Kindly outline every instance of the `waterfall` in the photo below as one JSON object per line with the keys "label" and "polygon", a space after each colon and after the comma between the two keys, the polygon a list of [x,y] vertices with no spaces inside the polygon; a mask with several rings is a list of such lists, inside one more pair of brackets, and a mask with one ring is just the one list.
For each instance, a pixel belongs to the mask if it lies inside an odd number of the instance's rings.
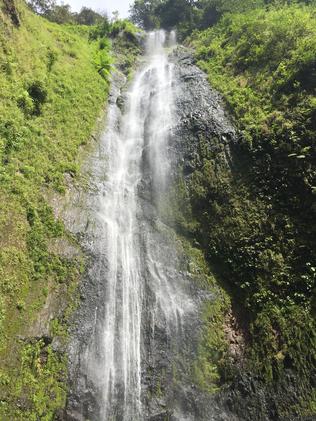
{"label": "waterfall", "polygon": [[[99,238],[96,246],[99,257],[94,269],[95,274],[103,288],[104,303],[95,310],[95,326],[94,337],[89,344],[84,354],[85,376],[95,385],[99,392],[99,415],[97,419],[101,421],[115,420],[130,421],[142,420],[141,389],[142,320],[146,278],[144,268],[147,261],[147,270],[156,284],[156,301],[166,313],[170,312],[175,315],[174,304],[167,287],[165,293],[161,289],[162,282],[166,286],[167,280],[151,253],[150,235],[145,236],[141,222],[143,218],[139,197],[140,186],[145,182],[149,182],[153,203],[157,203],[167,184],[169,170],[168,149],[168,138],[173,119],[173,96],[172,92],[173,66],[169,62],[165,47],[175,45],[175,34],[171,33],[167,38],[164,31],[157,31],[148,34],[144,64],[136,74],[127,94],[122,114],[118,113],[117,104],[110,104],[108,115],[107,129],[102,139],[103,153],[107,158],[106,175],[99,183],[98,200],[98,224]],[[161,300],[168,300],[163,305]],[[148,250],[144,256],[144,248]],[[143,245],[144,240],[148,246]]]}
{"label": "waterfall", "polygon": [[[165,420],[184,421],[231,421],[237,419],[223,409],[217,395],[212,396],[202,388],[205,353],[201,353],[201,338],[206,325],[204,313],[221,294],[215,287],[209,288],[210,279],[200,266],[201,256],[176,229],[182,223],[178,208],[183,204],[181,178],[185,163],[195,163],[199,144],[196,129],[196,115],[201,120],[198,129],[206,136],[210,136],[210,146],[222,133],[234,135],[234,130],[220,106],[218,94],[210,89],[204,74],[195,65],[189,53],[181,47],[174,49],[177,34],[155,31],[147,35],[146,49],[138,70],[129,84],[120,72],[114,72],[109,98],[105,129],[86,162],[87,184],[71,191],[69,201],[73,207],[67,211],[64,218],[69,228],[80,240],[87,262],[80,286],[80,302],[76,312],[69,352],[69,391],[65,416],[68,421],[151,421]],[[211,371],[206,370],[205,378],[216,378],[217,373],[210,364]]]}

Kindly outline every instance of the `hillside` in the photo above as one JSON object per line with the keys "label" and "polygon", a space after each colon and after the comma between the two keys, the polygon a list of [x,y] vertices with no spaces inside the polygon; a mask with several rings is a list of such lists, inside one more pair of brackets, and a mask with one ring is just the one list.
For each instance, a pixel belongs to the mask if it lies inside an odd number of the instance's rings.
{"label": "hillside", "polygon": [[[316,73],[316,29],[315,8],[302,5],[288,5],[269,9],[259,8],[241,13],[226,13],[214,27],[193,33],[188,43],[194,48],[197,63],[207,74],[211,86],[221,92],[240,132],[240,139],[234,147],[232,175],[215,166],[217,158],[205,152],[203,163],[190,180],[190,197],[194,215],[201,224],[197,234],[204,245],[208,258],[220,275],[232,298],[237,316],[247,338],[248,344],[245,352],[246,362],[241,362],[242,370],[254,371],[270,387],[285,383],[297,389],[298,394],[293,401],[288,392],[289,403],[284,395],[279,401],[278,415],[286,417],[293,413],[314,414],[315,408],[313,385],[316,353],[315,318],[315,200]],[[295,377],[289,382],[290,372]]]}
{"label": "hillside", "polygon": [[[223,387],[232,385],[231,405],[245,419],[268,416],[276,419],[315,415],[315,392],[313,379],[315,375],[316,349],[315,311],[316,303],[315,275],[316,271],[315,238],[315,180],[316,90],[316,37],[315,2],[251,1],[217,0],[190,2],[184,0],[160,2],[136,0],[131,11],[134,21],[149,29],[155,27],[176,28],[179,36],[192,51],[197,65],[206,73],[211,87],[221,93],[227,110],[231,116],[238,131],[238,141],[227,134],[223,139],[214,138],[207,130],[204,134],[198,105],[189,118],[191,126],[196,128],[196,142],[187,147],[190,152],[185,159],[183,173],[175,190],[180,201],[178,223],[180,232],[200,245],[206,256],[211,269],[231,299],[237,337],[243,336],[243,346],[236,346],[233,339],[230,347],[238,349],[238,357],[225,354],[215,357],[221,373],[219,384]],[[214,363],[214,351],[211,344],[204,349],[210,370]],[[208,342],[207,333],[203,343]]]}
{"label": "hillside", "polygon": [[[80,14],[71,14],[68,5],[55,6],[56,11],[68,10],[68,23],[58,24],[51,10],[45,18],[36,14],[21,0],[0,0],[0,420],[32,421],[89,417],[93,421],[105,421],[107,416],[134,421],[165,419],[209,421],[207,413],[224,420],[297,421],[314,419],[316,412],[316,244],[315,205],[316,185],[316,2],[208,0],[136,0],[131,11],[133,22],[153,31],[144,50],[138,28],[125,19],[112,22],[95,12],[98,23],[92,27],[77,24]],[[72,223],[57,216],[65,196],[71,201],[69,213]],[[133,74],[139,53],[144,53],[139,71]],[[175,45],[174,28],[184,46]],[[120,70],[111,81],[110,73],[115,67]]]}
{"label": "hillside", "polygon": [[[66,397],[66,358],[62,352],[67,335],[67,318],[76,301],[75,291],[79,273],[83,270],[83,261],[74,239],[65,232],[62,222],[55,219],[47,200],[52,190],[64,192],[66,178],[76,176],[80,163],[78,156],[82,155],[104,107],[108,91],[110,66],[114,59],[109,39],[96,34],[89,40],[90,29],[84,26],[66,25],[57,25],[37,16],[28,9],[23,2],[6,0],[0,3],[0,83],[1,87],[0,114],[0,230],[0,366],[0,420],[50,420],[57,409],[64,406]],[[126,58],[120,59],[122,63],[131,58],[123,38],[118,37],[116,43],[119,50],[126,52]],[[130,53],[139,50],[130,43]],[[53,342],[53,336],[60,338]],[[117,34],[121,31],[117,25]]]}

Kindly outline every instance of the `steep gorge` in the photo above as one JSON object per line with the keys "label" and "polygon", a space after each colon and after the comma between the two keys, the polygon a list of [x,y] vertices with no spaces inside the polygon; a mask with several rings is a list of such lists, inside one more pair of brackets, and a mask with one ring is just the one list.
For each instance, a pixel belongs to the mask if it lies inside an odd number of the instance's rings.
{"label": "steep gorge", "polygon": [[[214,226],[214,239],[221,231],[221,223],[229,236],[228,221],[220,221],[216,215],[222,205],[237,206],[236,200],[250,212],[251,199],[259,225],[265,218],[264,210],[252,195],[250,185],[243,178],[244,155],[243,144],[225,112],[220,95],[210,88],[204,74],[196,66],[190,52],[182,47],[161,54],[169,54],[169,63],[159,56],[159,71],[147,69],[141,76],[145,78],[147,91],[137,88],[145,105],[147,94],[151,105],[144,106],[140,119],[134,115],[132,121],[141,122],[140,138],[144,145],[136,167],[140,171],[136,191],[138,207],[126,207],[125,211],[137,208],[136,227],[140,223],[142,228],[133,247],[139,250],[139,279],[142,293],[137,296],[139,336],[136,343],[139,350],[137,367],[139,413],[128,410],[131,397],[125,400],[126,385],[112,383],[111,416],[117,419],[180,420],[184,419],[211,420],[231,419],[252,420],[301,420],[299,407],[307,407],[312,396],[309,372],[306,378],[290,366],[271,382],[266,380],[263,368],[269,371],[269,342],[261,341],[262,348],[267,347],[267,354],[262,356],[257,337],[250,329],[249,317],[240,305],[240,299],[230,287],[230,265],[222,266],[221,256],[205,261],[212,254],[208,244],[212,236],[209,226]],[[108,262],[100,272],[89,272],[84,288],[84,308],[89,309],[86,313],[79,312],[79,320],[84,320],[90,312],[87,332],[81,322],[77,333],[83,339],[75,346],[72,385],[67,415],[72,419],[102,419],[102,398],[95,400],[104,379],[103,375],[96,386],[92,380],[81,384],[77,378],[83,375],[80,354],[91,355],[89,339],[105,325],[98,326],[98,312],[91,314],[91,308],[100,308],[106,300],[100,292],[109,279],[106,274],[111,266]],[[117,123],[126,113],[131,112],[129,90],[123,89],[123,97],[114,80],[111,104],[117,114],[102,142],[117,139],[116,130],[126,135],[123,125]],[[107,361],[102,354],[103,341],[98,345],[92,340],[93,354],[97,348],[94,360]],[[92,235],[88,243],[92,261],[101,262],[92,245],[100,242]],[[172,83],[167,79],[161,85],[156,81],[172,68]],[[105,161],[101,154],[91,163],[98,168]],[[163,100],[158,108],[152,106],[160,93],[163,88]],[[117,338],[115,351],[124,361]],[[92,220],[101,218],[104,207],[94,217],[92,206]],[[87,225],[92,232],[96,224],[91,222]],[[110,191],[106,190],[101,201],[105,200]],[[124,158],[124,154],[116,156],[117,162]],[[93,194],[101,195],[99,186]],[[311,419],[307,408],[305,419]],[[313,350],[313,338],[311,333],[310,345]],[[104,230],[100,226],[97,238]],[[118,296],[118,307],[123,303]],[[133,159],[133,154],[129,153],[128,159]],[[137,339],[127,336],[128,341]],[[84,229],[80,236],[85,237]]]}
{"label": "steep gorge", "polygon": [[[2,144],[2,221],[13,215],[11,226],[7,221],[1,233],[10,232],[0,238],[4,301],[4,327],[8,335],[2,343],[1,400],[0,418],[8,419],[115,420],[175,420],[313,420],[314,323],[309,312],[309,290],[304,292],[304,308],[292,303],[285,283],[289,276],[284,246],[294,233],[286,213],[270,213],[276,202],[261,185],[260,195],[254,186],[260,178],[257,162],[225,110],[221,96],[211,88],[204,74],[197,66],[191,50],[175,45],[175,35],[159,31],[148,35],[146,51],[130,80],[117,69],[128,68],[140,49],[133,44],[130,57],[128,38],[134,43],[142,36],[123,33],[120,56],[112,76],[107,112],[100,135],[94,135],[81,170],[75,162],[76,155],[86,141],[108,88],[107,60],[101,55],[108,52],[105,41],[98,38],[88,42],[86,31],[49,25],[39,37],[50,43],[39,78],[31,83],[35,67],[27,68],[25,82],[11,57],[2,66],[7,98],[11,85],[20,89],[5,111],[0,135]],[[54,86],[62,60],[54,37],[64,44],[63,53],[69,68],[84,63],[73,88],[67,70],[63,84]],[[19,5],[18,24],[5,18],[6,29],[15,42],[21,42],[19,28],[34,21],[30,14]],[[313,243],[312,233],[307,244],[301,235],[300,261],[310,263],[298,288],[310,285],[313,266],[304,253]],[[197,54],[199,66],[208,71],[209,52],[202,48]],[[77,125],[72,108],[77,93],[80,112],[89,112]],[[60,114],[50,114],[54,107],[66,109],[73,132]],[[279,298],[287,300],[289,313],[279,312]],[[14,357],[9,365],[5,347],[11,344]],[[41,102],[31,96],[34,86],[40,90]],[[312,210],[309,192],[303,208]],[[48,143],[45,149],[39,140],[44,133]],[[59,129],[64,125],[69,129],[58,139]],[[95,97],[87,92],[92,85],[99,94]],[[84,53],[77,58],[75,50],[80,44]],[[10,314],[17,322],[7,329]],[[260,172],[270,158],[265,153]],[[275,236],[286,231],[289,235],[277,240]],[[302,293],[300,289],[293,297],[301,301]],[[11,41],[10,50],[20,58]],[[68,381],[66,377],[67,358],[69,367]],[[45,123],[52,117],[52,128]],[[277,292],[273,281],[282,287]]]}
{"label": "steep gorge", "polygon": [[87,164],[92,174],[89,190],[69,198],[64,217],[70,230],[81,238],[83,248],[90,257],[81,292],[82,301],[77,314],[70,356],[70,392],[65,419],[78,420],[103,420],[108,419],[125,420],[202,419],[226,420],[235,418],[221,407],[198,383],[194,373],[198,368],[198,348],[203,328],[202,307],[208,303],[215,306],[222,299],[219,287],[208,283],[206,273],[197,268],[195,274],[189,263],[196,265],[185,249],[183,241],[175,231],[175,199],[170,193],[177,179],[189,141],[184,135],[197,96],[201,95],[201,120],[222,135],[233,136],[234,131],[217,102],[219,96],[211,93],[201,72],[190,63],[184,71],[182,62],[185,58],[171,52],[168,60],[165,48],[174,44],[171,33],[166,40],[164,31],[148,34],[147,53],[129,88],[121,94],[125,79],[114,73],[106,127],[99,146]]}

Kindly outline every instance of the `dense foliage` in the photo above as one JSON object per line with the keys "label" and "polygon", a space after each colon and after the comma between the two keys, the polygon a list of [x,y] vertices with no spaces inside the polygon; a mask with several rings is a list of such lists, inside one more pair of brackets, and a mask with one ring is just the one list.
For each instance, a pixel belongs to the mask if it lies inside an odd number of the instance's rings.
{"label": "dense foliage", "polygon": [[[186,232],[201,244],[213,269],[232,299],[234,312],[247,340],[242,369],[258,373],[260,379],[271,388],[280,383],[289,370],[294,376],[293,387],[297,392],[294,404],[289,405],[285,398],[277,409],[278,414],[286,418],[291,413],[315,414],[315,393],[313,386],[316,363],[316,328],[315,324],[316,304],[316,229],[315,222],[316,166],[316,9],[314,1],[268,1],[202,0],[198,1],[176,0],[150,1],[136,0],[131,9],[132,20],[147,29],[162,27],[167,29],[176,28],[181,39],[188,35],[187,44],[194,48],[198,65],[207,73],[211,86],[221,92],[240,132],[240,137],[232,152],[233,163],[232,173],[219,164],[217,157],[207,146],[210,139],[197,138],[200,164],[186,181],[187,188],[178,189],[177,195],[182,198],[182,215],[179,219],[182,232]],[[236,366],[231,369],[222,370],[222,381],[232,380]],[[211,357],[207,359],[212,371],[214,362]],[[207,365],[204,358],[203,369],[207,373]]]}
{"label": "dense foliage", "polygon": [[104,20],[108,20],[106,13],[99,13],[90,8],[86,7],[82,7],[79,13],[72,12],[70,5],[63,3],[59,4],[54,0],[29,0],[27,3],[32,10],[36,13],[40,15],[53,22],[60,23],[58,24],[70,23],[82,25],[87,25],[91,26],[100,23]]}
{"label": "dense foliage", "polygon": [[217,23],[224,14],[228,13],[241,13],[246,12],[260,8],[268,10],[272,7],[281,7],[291,2],[297,3],[301,2],[309,4],[315,4],[315,0],[292,0],[288,1],[282,0],[245,0],[241,1],[237,0],[135,0],[130,9],[130,15],[133,22],[147,30],[158,28],[169,29],[177,29],[178,37],[182,39],[189,35],[193,30],[206,28]]}
{"label": "dense foliage", "polygon": [[0,420],[56,420],[56,411],[64,406],[66,397],[66,358],[62,351],[67,337],[68,316],[76,301],[75,287],[83,265],[75,240],[65,230],[61,221],[55,219],[52,208],[47,204],[49,196],[65,190],[66,173],[69,181],[77,175],[79,166],[78,153],[88,141],[107,97],[109,82],[109,71],[114,60],[113,45],[118,45],[120,63],[128,70],[128,65],[139,51],[133,43],[125,57],[123,51],[132,29],[121,22],[109,26],[109,32],[101,36],[94,33],[94,27],[55,24],[35,15],[22,3],[7,0],[0,3],[0,84],[1,88],[0,109],[0,389]]}
{"label": "dense foliage", "polygon": [[[197,63],[207,74],[211,85],[222,93],[241,135],[232,152],[233,163],[232,172],[218,165],[216,157],[207,147],[209,139],[199,139],[200,163],[181,189],[188,202],[182,222],[182,230],[202,246],[212,267],[232,300],[234,312],[245,332],[247,369],[257,373],[265,383],[275,385],[289,369],[298,379],[302,391],[295,410],[307,414],[315,413],[315,396],[312,391],[316,357],[315,314],[316,238],[315,215],[316,174],[315,170],[316,104],[316,6],[295,3],[224,0],[136,0],[131,9],[132,20],[147,29],[159,27],[176,28],[182,37],[191,34],[188,42],[195,49]],[[32,7],[49,20],[72,25],[57,25],[34,15],[22,5],[7,0],[0,2],[0,82],[1,86],[0,121],[0,356],[0,419],[52,419],[65,400],[65,361],[63,355],[55,350],[47,337],[36,338],[30,329],[50,295],[60,302],[71,303],[75,283],[82,266],[80,259],[61,256],[56,245],[60,241],[74,242],[55,218],[45,198],[50,190],[64,191],[66,173],[73,178],[78,171],[77,157],[79,148],[86,143],[107,93],[109,72],[113,61],[110,51],[115,45],[119,65],[128,72],[139,50],[137,29],[128,21],[109,22],[107,18],[85,8],[75,17],[68,6],[45,1],[32,2]],[[211,307],[205,311],[208,323],[195,373],[207,389],[212,390],[223,380],[231,380],[232,373],[226,368],[221,371],[214,364],[214,356],[220,346],[226,351],[222,328],[224,310]],[[52,319],[48,330],[63,339],[66,335],[66,312],[58,319]],[[197,270],[208,271],[206,263],[200,255],[195,258]],[[221,305],[227,312],[229,299],[224,296]],[[295,409],[281,408],[285,415]],[[91,28],[75,24],[96,25]]]}
{"label": "dense foliage", "polygon": [[316,335],[315,322],[316,228],[315,224],[316,148],[316,16],[314,6],[288,5],[267,10],[260,8],[243,13],[226,13],[218,24],[204,31],[196,31],[191,38],[191,46],[195,47],[198,64],[208,75],[211,85],[222,93],[242,135],[233,152],[233,174],[216,165],[216,157],[208,151],[206,140],[201,139],[202,164],[190,179],[189,189],[193,214],[200,224],[196,234],[204,246],[210,260],[225,283],[249,335],[247,351],[248,361],[252,368],[268,381],[279,381],[287,369],[299,373],[300,383],[305,385],[302,404],[308,414],[312,409],[312,379],[315,374],[316,360]]}

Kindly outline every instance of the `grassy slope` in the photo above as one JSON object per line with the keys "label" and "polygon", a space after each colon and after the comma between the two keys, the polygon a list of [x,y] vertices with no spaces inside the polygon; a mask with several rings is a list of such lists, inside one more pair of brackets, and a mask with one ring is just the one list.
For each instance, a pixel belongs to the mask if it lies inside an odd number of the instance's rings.
{"label": "grassy slope", "polygon": [[[0,420],[51,420],[57,409],[64,405],[66,394],[65,388],[66,362],[62,353],[54,351],[49,339],[44,336],[58,335],[61,342],[66,334],[64,325],[68,311],[74,300],[74,286],[83,265],[79,258],[61,256],[56,245],[61,240],[71,243],[60,222],[56,221],[42,194],[51,187],[63,191],[64,172],[74,176],[77,171],[77,158],[79,147],[87,142],[107,96],[108,84],[99,74],[95,62],[95,56],[98,50],[98,41],[89,43],[86,28],[69,28],[50,23],[33,14],[21,3],[17,3],[21,23],[19,27],[13,25],[1,2],[0,4],[0,230]],[[46,330],[31,328],[39,317],[45,320],[45,309],[48,304],[57,319],[45,321],[50,324],[49,332],[40,338]]]}
{"label": "grassy slope", "polygon": [[194,34],[191,39],[200,67],[207,72],[211,85],[222,93],[243,135],[238,152],[234,176],[214,171],[213,158],[206,153],[204,164],[192,177],[190,184],[191,206],[201,225],[198,235],[207,245],[208,256],[228,285],[230,293],[241,312],[249,332],[248,362],[252,370],[257,371],[266,382],[282,380],[284,370],[291,369],[300,375],[295,387],[301,388],[301,399],[296,408],[287,406],[277,408],[280,415],[298,411],[315,414],[311,382],[315,372],[316,346],[315,321],[313,314],[315,303],[315,211],[314,196],[315,191],[316,81],[316,8],[293,5],[268,10],[255,10],[247,13],[227,15],[215,27]]}

